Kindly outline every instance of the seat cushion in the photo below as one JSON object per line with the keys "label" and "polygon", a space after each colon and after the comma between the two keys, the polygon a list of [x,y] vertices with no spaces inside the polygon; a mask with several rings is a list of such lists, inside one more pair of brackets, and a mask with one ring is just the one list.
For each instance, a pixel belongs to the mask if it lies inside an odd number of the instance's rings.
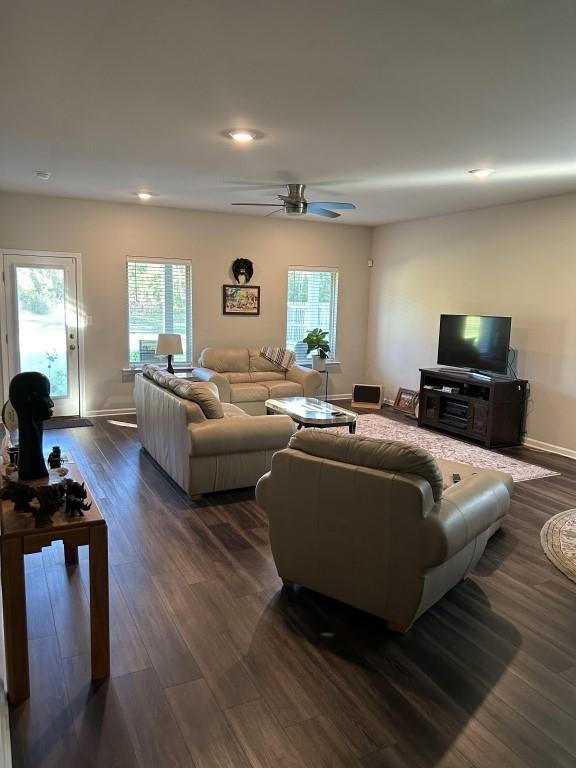
{"label": "seat cushion", "polygon": [[267,387],[269,392],[269,396],[273,398],[277,398],[299,396],[303,396],[303,389],[300,383],[288,381],[283,381],[279,382],[275,381],[270,381],[262,383]]}
{"label": "seat cushion", "polygon": [[443,486],[444,490],[454,485],[453,474],[459,474],[462,480],[474,474],[476,474],[482,471],[471,465],[464,464],[439,458],[437,462],[443,477]]}
{"label": "seat cushion", "polygon": [[230,398],[232,403],[265,401],[269,396],[267,387],[261,384],[249,383],[230,384]]}
{"label": "seat cushion", "polygon": [[254,382],[261,383],[276,381],[286,381],[286,375],[284,372],[264,371],[261,372],[250,372],[250,381]]}
{"label": "seat cushion", "polygon": [[474,466],[439,458],[437,462],[443,477],[443,487],[445,491],[458,484],[454,482],[453,475],[459,474],[462,482],[463,481],[474,475],[482,475],[489,474],[503,482],[511,497],[514,487],[514,482],[512,477],[507,473],[495,470],[479,468]]}
{"label": "seat cushion", "polygon": [[236,418],[250,418],[250,416],[243,410],[239,407],[231,403],[221,403],[225,419]]}

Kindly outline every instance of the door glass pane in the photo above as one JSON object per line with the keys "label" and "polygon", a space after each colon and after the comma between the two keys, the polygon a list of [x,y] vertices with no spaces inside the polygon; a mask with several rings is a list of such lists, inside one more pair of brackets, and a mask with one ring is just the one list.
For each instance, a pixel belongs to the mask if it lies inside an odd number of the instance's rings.
{"label": "door glass pane", "polygon": [[16,266],[16,277],[20,366],[20,371],[36,371],[44,373],[51,381],[51,397],[68,397],[67,342],[65,290],[65,273],[63,268]]}

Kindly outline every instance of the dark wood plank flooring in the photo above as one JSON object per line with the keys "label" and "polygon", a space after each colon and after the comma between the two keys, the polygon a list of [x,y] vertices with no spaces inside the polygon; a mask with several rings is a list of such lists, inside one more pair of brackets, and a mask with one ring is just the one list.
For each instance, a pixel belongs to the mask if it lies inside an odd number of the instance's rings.
{"label": "dark wood plank flooring", "polygon": [[[140,449],[136,428],[98,417],[94,427],[48,432],[45,441],[73,451],[108,521],[110,538],[112,678],[95,688],[90,683],[86,552],[82,552],[79,566],[65,566],[62,549],[56,545],[26,559],[32,698],[10,712],[15,768],[117,767],[278,768],[501,768],[576,767],[576,587],[549,564],[539,545],[539,531],[548,516],[576,505],[576,461],[519,448],[509,453],[562,472],[561,476],[517,484],[511,512],[503,529],[492,539],[472,578],[456,587],[403,637],[389,632],[381,621],[303,589],[294,594],[282,590],[268,548],[266,515],[256,506],[252,491],[216,494],[192,504]],[[116,421],[134,422],[129,415]]]}

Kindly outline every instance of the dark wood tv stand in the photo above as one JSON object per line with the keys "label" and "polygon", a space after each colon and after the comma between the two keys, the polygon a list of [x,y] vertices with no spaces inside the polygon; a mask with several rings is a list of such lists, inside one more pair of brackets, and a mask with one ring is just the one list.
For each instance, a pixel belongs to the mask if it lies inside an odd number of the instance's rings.
{"label": "dark wood tv stand", "polygon": [[[427,427],[483,443],[487,448],[519,445],[522,439],[528,381],[503,377],[485,378],[469,372],[443,368],[420,369],[421,374],[418,425],[422,427]],[[457,389],[455,393],[443,391],[442,387]]]}

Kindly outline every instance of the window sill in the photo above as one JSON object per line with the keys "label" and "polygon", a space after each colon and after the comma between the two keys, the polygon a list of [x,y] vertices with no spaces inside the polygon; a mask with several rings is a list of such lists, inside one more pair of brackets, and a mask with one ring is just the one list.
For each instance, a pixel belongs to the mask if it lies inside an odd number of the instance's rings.
{"label": "window sill", "polygon": [[[122,379],[124,383],[134,381],[134,376],[138,373],[142,373],[143,369],[142,364],[121,369]],[[188,373],[193,371],[195,366],[191,363],[183,366],[174,366],[175,375],[179,373]]]}
{"label": "window sill", "polygon": [[[337,366],[341,365],[341,361],[332,359],[328,360],[326,360],[326,366],[328,367],[333,366]],[[296,363],[296,364],[306,368],[313,369],[312,363],[304,362],[306,363]]]}

